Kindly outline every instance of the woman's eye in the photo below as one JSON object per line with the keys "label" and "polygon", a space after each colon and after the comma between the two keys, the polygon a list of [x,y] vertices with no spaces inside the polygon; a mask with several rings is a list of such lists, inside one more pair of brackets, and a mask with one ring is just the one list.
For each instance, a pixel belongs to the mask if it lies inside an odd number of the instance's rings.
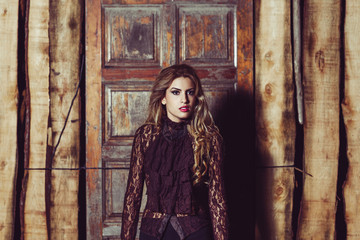
{"label": "woman's eye", "polygon": [[176,91],[172,91],[170,92],[174,95],[179,95],[180,93],[180,91],[174,90]]}
{"label": "woman's eye", "polygon": [[187,94],[192,96],[192,94],[193,96],[195,92],[193,91],[195,90],[190,90],[186,92],[188,93]]}

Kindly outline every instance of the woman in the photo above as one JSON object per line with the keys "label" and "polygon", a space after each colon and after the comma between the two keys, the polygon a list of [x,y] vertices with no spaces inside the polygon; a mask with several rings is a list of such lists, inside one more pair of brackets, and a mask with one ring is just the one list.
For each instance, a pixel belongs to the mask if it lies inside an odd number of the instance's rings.
{"label": "woman", "polygon": [[228,238],[226,206],[224,196],[224,189],[221,175],[222,153],[222,139],[209,111],[205,99],[200,80],[192,67],[183,64],[171,66],[162,70],[154,83],[150,98],[147,122],[136,131],[133,145],[127,189],[125,195],[121,237],[124,240],[135,239],[143,186],[145,180],[147,188],[147,202],[142,219],[140,231],[140,240],[170,240],[185,239],[208,240],[212,239],[219,240]]}

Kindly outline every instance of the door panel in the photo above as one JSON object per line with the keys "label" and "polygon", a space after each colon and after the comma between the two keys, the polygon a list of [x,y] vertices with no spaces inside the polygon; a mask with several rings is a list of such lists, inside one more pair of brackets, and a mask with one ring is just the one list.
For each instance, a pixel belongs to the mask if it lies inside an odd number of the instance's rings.
{"label": "door panel", "polygon": [[162,7],[154,5],[137,5],[133,6],[129,5],[103,5],[104,27],[103,26],[104,38],[104,63],[105,67],[112,66],[119,67],[160,66],[159,52],[160,50],[160,32],[159,26],[160,14],[162,11]]}
{"label": "door panel", "polygon": [[[86,101],[87,137],[87,168],[94,168],[87,171],[87,239],[119,239],[124,196],[127,180],[133,136],[136,130],[146,120],[148,103],[152,84],[156,76],[162,68],[177,63],[186,63],[195,67],[202,81],[211,111],[216,118],[224,103],[228,102],[238,82],[239,69],[237,55],[238,36],[235,32],[238,28],[237,17],[239,13],[239,1],[184,1],[158,0],[136,1],[87,0],[86,16],[87,81],[86,92],[88,97]],[[147,195],[144,193],[141,210],[143,211]]]}
{"label": "door panel", "polygon": [[147,106],[150,95],[150,86],[136,86],[134,82],[133,85],[117,85],[104,83],[105,92],[104,93],[105,97],[104,102],[103,115],[105,118],[104,124],[105,139],[104,145],[123,145],[123,143],[128,141],[135,132],[138,127],[146,121]]}
{"label": "door panel", "polygon": [[216,66],[226,66],[235,67],[234,56],[234,34],[233,30],[236,24],[234,18],[236,10],[236,5],[220,5],[202,4],[192,4],[188,5],[178,5],[179,19],[178,23],[179,27],[179,61],[194,66],[214,66],[217,62]]}

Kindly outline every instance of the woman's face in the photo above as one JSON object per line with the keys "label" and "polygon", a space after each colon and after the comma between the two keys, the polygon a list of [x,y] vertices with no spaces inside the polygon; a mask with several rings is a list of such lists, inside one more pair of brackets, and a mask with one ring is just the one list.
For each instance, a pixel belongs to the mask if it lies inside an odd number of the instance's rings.
{"label": "woman's face", "polygon": [[185,120],[191,117],[195,104],[196,100],[194,83],[188,78],[181,77],[174,79],[174,80],[166,91],[165,96],[162,100],[162,104],[166,106],[166,110],[168,118],[174,122],[180,122]]}

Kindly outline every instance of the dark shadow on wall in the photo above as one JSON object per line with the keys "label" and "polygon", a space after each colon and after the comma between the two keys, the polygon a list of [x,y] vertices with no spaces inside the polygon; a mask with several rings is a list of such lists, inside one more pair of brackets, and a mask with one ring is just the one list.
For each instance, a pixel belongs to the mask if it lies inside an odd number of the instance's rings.
{"label": "dark shadow on wall", "polygon": [[254,102],[251,96],[246,93],[238,92],[221,103],[221,108],[214,117],[217,125],[219,128],[224,140],[225,150],[224,175],[230,227],[230,234],[229,239],[254,239],[254,225],[255,219],[254,215],[255,203],[255,178],[254,149],[255,141]]}
{"label": "dark shadow on wall", "polygon": [[17,135],[17,161],[16,192],[14,206],[14,232],[13,239],[21,239],[21,218],[20,208],[21,210],[20,202],[22,185],[22,181],[24,174],[24,158],[25,126],[25,101],[26,97],[25,94],[26,90],[25,69],[25,28],[21,26],[25,26],[25,22],[26,4],[24,0],[19,0],[18,37],[18,54],[17,52],[18,60],[18,94],[19,92],[18,101],[18,112]]}
{"label": "dark shadow on wall", "polygon": [[[86,168],[86,128],[85,124],[86,116],[86,97],[86,83],[85,59],[80,59],[80,61],[83,61],[83,68],[81,73],[80,71],[80,95],[79,93],[80,101],[80,120],[80,152],[79,167]],[[79,181],[78,204],[79,208],[78,223],[78,238],[81,240],[86,240],[87,237],[86,232],[86,227],[87,223],[86,216],[86,171],[83,169],[79,171]],[[85,0],[80,0],[82,12],[81,13],[82,24],[81,29],[81,44],[80,49],[82,58],[85,58]]]}

